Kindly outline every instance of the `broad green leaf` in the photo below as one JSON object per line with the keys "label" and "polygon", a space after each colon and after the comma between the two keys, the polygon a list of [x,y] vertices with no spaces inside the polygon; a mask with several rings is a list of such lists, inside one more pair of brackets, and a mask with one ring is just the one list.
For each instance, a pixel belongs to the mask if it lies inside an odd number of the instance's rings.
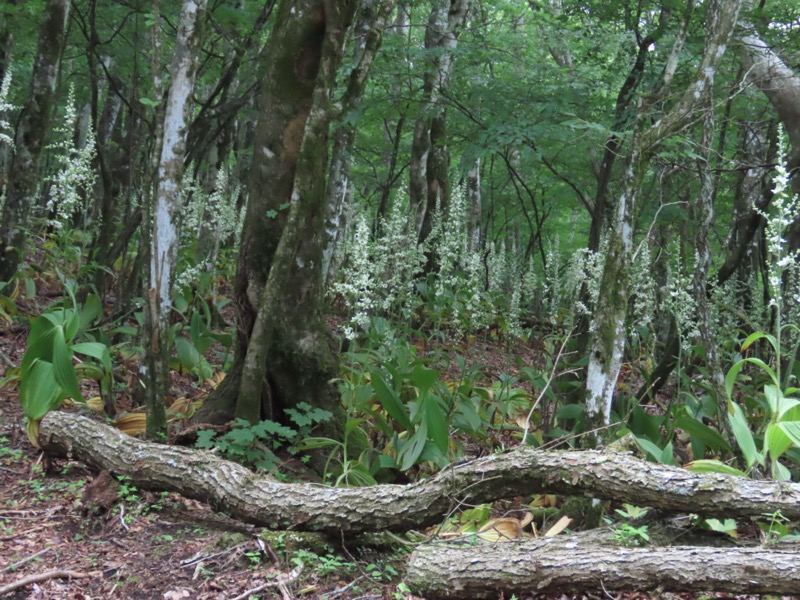
{"label": "broad green leaf", "polygon": [[57,409],[64,397],[64,393],[62,389],[56,382],[54,371],[52,364],[42,360],[35,360],[29,371],[29,376],[21,380],[19,390],[19,398],[25,416],[34,421],[39,421],[51,410]]}
{"label": "broad green leaf", "polygon": [[793,445],[793,441],[778,424],[772,423],[767,428],[764,439],[765,455],[767,451],[772,461],[776,460],[787,450]]}
{"label": "broad green leaf", "polygon": [[428,393],[421,401],[422,420],[426,422],[428,431],[430,438],[439,450],[446,455],[449,447],[449,431],[445,413],[436,397]]}
{"label": "broad green leaf", "polygon": [[96,294],[90,294],[86,299],[79,313],[79,327],[81,331],[86,330],[102,312],[102,306],[100,300]]}
{"label": "broad green leaf", "polygon": [[782,395],[781,391],[775,385],[764,385],[764,395],[769,406],[771,415],[777,415],[781,401]]}
{"label": "broad green leaf", "polygon": [[639,437],[634,435],[633,438],[639,448],[654,460],[661,463],[662,451],[656,444],[645,438]]}
{"label": "broad green leaf", "polygon": [[427,368],[421,365],[417,365],[412,372],[410,378],[412,383],[419,391],[420,395],[423,394],[433,386],[438,381],[441,374],[436,370]]}
{"label": "broad green leaf", "polygon": [[555,412],[555,417],[559,419],[566,419],[571,420],[580,418],[584,412],[584,404],[568,404],[558,408]]}
{"label": "broad green leaf", "polygon": [[799,406],[800,406],[800,402],[798,399],[784,396],[781,399],[777,413],[777,418],[782,419],[791,411]]}
{"label": "broad green leaf", "polygon": [[656,461],[663,464],[670,465],[674,464],[674,451],[672,442],[668,442],[662,451],[660,458]]}
{"label": "broad green leaf", "polygon": [[718,450],[724,450],[729,453],[733,451],[726,439],[715,430],[709,427],[694,417],[688,415],[677,418],[675,422],[675,427],[687,432],[691,437],[699,439],[709,447]]}
{"label": "broad green leaf", "polygon": [[778,353],[779,351],[778,344],[776,339],[773,335],[763,332],[755,332],[747,337],[742,344],[741,349],[742,351],[746,350],[756,341],[762,339],[766,339],[771,345],[773,349]]}
{"label": "broad green leaf", "polygon": [[53,341],[53,350],[52,361],[56,383],[63,389],[66,396],[79,401],[83,400],[74,366],[72,362],[73,354],[71,348],[67,345],[62,329],[57,329]]}
{"label": "broad green leaf", "polygon": [[770,378],[775,385],[779,387],[780,383],[778,380],[777,375],[773,369],[761,359],[753,357],[744,359],[746,360],[744,361],[760,367]]}
{"label": "broad green leaf", "polygon": [[72,345],[72,351],[81,354],[94,358],[100,361],[104,368],[109,372],[112,368],[110,355],[108,347],[104,344],[99,342],[83,342]]}
{"label": "broad green leaf", "polygon": [[732,400],[732,392],[738,375],[744,366],[746,364],[744,360],[740,360],[731,367],[726,375],[725,380],[725,386],[727,394],[728,400]]}
{"label": "broad green leaf", "polygon": [[177,337],[175,340],[178,362],[187,370],[194,371],[200,363],[201,357],[197,349],[189,340],[184,337]]}
{"label": "broad green leaf", "polygon": [[349,461],[341,475],[337,479],[335,484],[337,487],[345,484],[349,486],[360,487],[364,487],[376,485],[377,481],[363,464],[353,461]]}
{"label": "broad green leaf", "polygon": [[400,471],[406,471],[415,465],[425,447],[427,440],[427,425],[424,420],[412,437],[404,443],[398,454],[398,458],[400,462]]}
{"label": "broad green leaf", "polygon": [[726,464],[716,460],[695,460],[685,465],[685,468],[691,471],[701,473],[718,473],[746,477],[745,473]]}
{"label": "broad green leaf", "polygon": [[51,321],[40,316],[33,322],[28,339],[28,347],[20,365],[22,376],[29,371],[33,363],[37,360],[52,361],[52,356],[53,342],[56,332],[60,330],[60,326],[54,325]]}
{"label": "broad green leaf", "polygon": [[755,464],[759,464],[763,463],[763,458],[756,448],[754,440],[745,416],[740,406],[733,402],[729,402],[728,418],[735,438],[745,458],[748,467],[752,467]]}
{"label": "broad green leaf", "polygon": [[778,460],[774,460],[771,464],[772,479],[779,481],[791,481],[791,474],[789,470],[782,464]]}
{"label": "broad green leaf", "polygon": [[777,424],[779,428],[783,431],[792,442],[793,446],[800,448],[800,421],[784,421]]}
{"label": "broad green leaf", "polygon": [[413,427],[405,406],[396,391],[389,387],[385,381],[382,374],[378,371],[373,371],[372,376],[372,383],[376,396],[383,407],[392,418],[406,431],[412,431]]}

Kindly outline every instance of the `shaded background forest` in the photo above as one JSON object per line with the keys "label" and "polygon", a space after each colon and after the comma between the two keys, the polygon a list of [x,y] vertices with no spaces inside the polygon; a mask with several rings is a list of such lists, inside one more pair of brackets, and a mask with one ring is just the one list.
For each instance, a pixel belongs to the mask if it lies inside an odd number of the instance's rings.
{"label": "shaded background forest", "polygon": [[[3,3],[0,31],[4,256],[0,264],[5,322],[33,323],[27,358],[9,368],[6,384],[16,383],[33,422],[67,398],[80,403],[96,391],[109,417],[147,403],[150,436],[163,436],[170,413],[222,422],[235,416],[261,428],[254,435],[292,444],[321,429],[330,444],[343,439],[337,475],[344,483],[370,483],[385,469],[405,471],[417,465],[443,466],[464,451],[451,432],[480,438],[497,429],[513,430],[512,439],[538,445],[589,430],[629,431],[655,461],[734,459],[734,466],[789,478],[800,456],[800,418],[794,398],[799,283],[794,265],[800,237],[790,172],[800,161],[800,10],[793,1],[531,2],[456,0],[425,2],[211,2],[197,13],[195,37],[179,41],[192,2],[8,2]],[[178,237],[166,293],[148,274],[163,190],[179,190],[169,216]],[[536,349],[536,361],[508,366],[509,374],[494,381],[464,357],[485,340]],[[191,375],[200,387],[222,370],[230,373],[200,408],[166,402],[172,379],[157,375],[161,358],[169,371]],[[193,78],[183,115],[169,113],[179,55],[186,50]],[[172,122],[185,131],[178,169],[169,172],[160,146]],[[31,303],[42,290],[60,290],[63,298],[50,307]],[[417,346],[436,343],[450,351],[428,355]],[[284,161],[273,176],[269,172],[273,150]],[[138,369],[137,376],[118,382],[113,373]],[[252,463],[271,468],[271,458],[246,456]]]}

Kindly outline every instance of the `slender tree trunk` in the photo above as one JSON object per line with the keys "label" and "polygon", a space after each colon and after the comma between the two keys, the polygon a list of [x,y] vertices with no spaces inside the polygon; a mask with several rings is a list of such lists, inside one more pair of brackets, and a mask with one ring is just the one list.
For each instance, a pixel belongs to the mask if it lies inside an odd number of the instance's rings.
{"label": "slender tree trunk", "polygon": [[694,227],[694,248],[695,262],[692,286],[696,309],[695,317],[703,348],[711,386],[715,393],[720,422],[725,424],[726,395],[721,362],[718,351],[718,342],[712,328],[708,294],[708,275],[712,260],[709,238],[715,219],[713,203],[716,182],[711,165],[712,147],[715,125],[714,110],[710,94],[706,101],[705,112],[702,124],[702,137],[698,162],[700,185],[700,190],[695,204],[692,208]]}
{"label": "slender tree trunk", "polygon": [[[381,44],[384,32],[392,16],[396,0],[364,0],[352,31],[354,62],[354,67],[349,76],[341,104],[342,115],[346,118],[362,101],[367,80],[375,57]],[[326,192],[327,215],[326,220],[326,241],[323,258],[323,281],[327,281],[328,271],[337,240],[341,237],[343,225],[343,214],[347,193],[351,153],[356,134],[356,124],[349,120],[338,123],[334,134],[331,163],[329,168]]]}
{"label": "slender tree trunk", "polygon": [[425,47],[428,52],[428,66],[424,74],[423,93],[420,115],[416,121],[412,143],[409,191],[411,206],[415,214],[420,243],[424,242],[431,232],[433,214],[437,205],[444,211],[449,199],[449,151],[446,144],[446,110],[441,98],[448,90],[453,67],[453,52],[457,45],[460,32],[465,22],[470,0],[435,0],[426,30]]}
{"label": "slender tree trunk", "polygon": [[472,251],[477,251],[481,246],[482,237],[483,233],[481,229],[482,223],[481,180],[481,169],[480,158],[477,158],[467,175],[466,182],[467,202],[469,218],[468,225],[468,248]]}
{"label": "slender tree trunk", "polygon": [[158,181],[153,206],[149,283],[146,290],[144,339],[145,343],[145,396],[147,408],[147,436],[154,439],[163,438],[166,433],[165,400],[169,387],[169,320],[172,304],[171,294],[177,260],[179,223],[181,208],[181,184],[187,131],[192,109],[191,96],[193,91],[199,55],[199,28],[206,6],[206,0],[185,0],[182,8],[171,69],[171,83],[164,114],[164,130],[158,170]]}
{"label": "slender tree trunk", "polygon": [[12,159],[6,195],[6,200],[0,225],[0,241],[4,245],[0,250],[0,281],[9,281],[16,273],[26,241],[25,231],[28,226],[31,207],[35,205],[35,196],[39,183],[39,162],[49,125],[60,66],[60,58],[64,44],[70,4],[68,0],[48,0],[42,19],[30,93],[20,115],[15,136],[15,151]]}
{"label": "slender tree trunk", "polygon": [[[726,49],[731,32],[737,20],[742,0],[712,0],[707,13],[708,32],[703,56],[694,81],[670,111],[647,130],[635,134],[624,177],[623,191],[618,201],[609,240],[609,248],[604,266],[598,301],[591,329],[593,333],[587,374],[586,393],[587,428],[593,429],[609,423],[615,388],[622,362],[625,345],[628,287],[636,203],[643,175],[652,154],[656,152],[663,141],[685,127],[695,119],[697,107],[701,106],[710,93],[717,68]],[[639,116],[644,116],[640,107]]]}

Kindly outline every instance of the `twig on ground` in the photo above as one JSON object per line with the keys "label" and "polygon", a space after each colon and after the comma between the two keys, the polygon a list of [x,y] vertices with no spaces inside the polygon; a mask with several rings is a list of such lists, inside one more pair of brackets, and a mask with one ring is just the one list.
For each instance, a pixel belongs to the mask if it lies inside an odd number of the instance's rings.
{"label": "twig on ground", "polygon": [[550,374],[538,397],[531,407],[526,419],[522,440],[520,445],[525,445],[529,433],[531,420],[533,413],[540,403],[554,378],[557,370],[558,364],[564,352],[566,346],[572,335],[573,331],[570,331],[564,339],[560,347],[558,352],[553,361],[553,366]]}
{"label": "twig on ground", "polygon": [[31,584],[40,582],[55,578],[68,578],[77,579],[86,577],[86,574],[74,571],[66,570],[53,570],[42,573],[31,575],[22,578],[13,583],[0,587],[0,596],[4,595],[8,593]]}
{"label": "twig on ground", "polygon": [[231,600],[245,600],[251,595],[272,587],[279,587],[283,596],[291,598],[285,585],[297,579],[302,572],[305,563],[300,562],[296,567],[285,576],[275,581],[269,582],[246,591],[238,596],[235,597]]}
{"label": "twig on ground", "polygon": [[46,548],[34,554],[9,565],[0,571],[0,573],[4,573],[10,571],[16,570],[20,566],[50,551],[52,548]]}

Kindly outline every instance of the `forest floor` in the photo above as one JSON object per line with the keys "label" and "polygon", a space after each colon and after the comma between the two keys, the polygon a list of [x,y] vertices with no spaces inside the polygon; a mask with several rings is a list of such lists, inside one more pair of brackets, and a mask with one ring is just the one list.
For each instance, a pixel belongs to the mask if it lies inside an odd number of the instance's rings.
{"label": "forest floor", "polygon": [[[158,494],[136,489],[122,477],[109,482],[79,463],[70,461],[46,462],[27,439],[15,390],[0,390],[0,597],[19,599],[198,599],[308,598],[313,599],[413,599],[400,588],[406,555],[351,554],[293,555],[280,548],[266,546],[258,536],[258,529],[214,512],[206,505],[171,493]],[[518,361],[520,347],[512,352],[502,344],[481,343],[473,348],[489,373],[502,372]],[[25,347],[25,331],[0,335],[0,353],[8,365],[18,364]],[[615,595],[580,595],[573,598],[616,598],[624,600],[667,598],[686,600],[701,597],[693,594],[652,594],[634,592]],[[296,579],[278,587],[274,582],[289,575],[300,558],[305,566]],[[25,580],[29,582],[3,595],[1,590]],[[704,594],[701,598],[735,598],[728,595]],[[522,350],[522,364],[535,359]]]}

